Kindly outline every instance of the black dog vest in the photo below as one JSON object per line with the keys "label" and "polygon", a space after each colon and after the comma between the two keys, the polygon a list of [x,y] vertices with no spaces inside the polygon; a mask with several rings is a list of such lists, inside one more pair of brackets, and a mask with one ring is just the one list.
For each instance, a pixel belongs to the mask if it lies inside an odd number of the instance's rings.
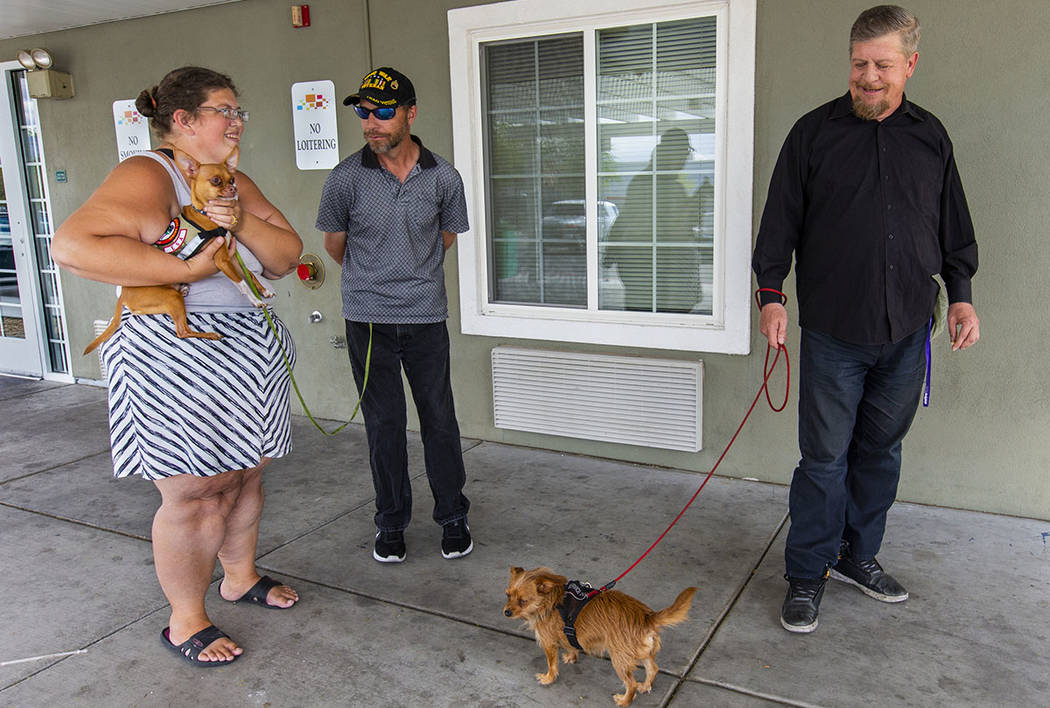
{"label": "black dog vest", "polygon": [[558,608],[564,623],[564,632],[571,646],[577,649],[583,650],[577,639],[574,623],[582,608],[596,595],[591,595],[593,589],[589,584],[576,580],[570,580],[565,587],[565,593],[562,604]]}

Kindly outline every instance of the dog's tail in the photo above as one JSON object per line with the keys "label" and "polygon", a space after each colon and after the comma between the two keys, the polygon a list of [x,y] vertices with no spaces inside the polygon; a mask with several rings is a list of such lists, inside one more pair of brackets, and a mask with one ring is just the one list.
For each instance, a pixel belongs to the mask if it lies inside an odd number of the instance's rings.
{"label": "dog's tail", "polygon": [[658,628],[666,626],[676,625],[686,620],[693,596],[698,589],[695,587],[689,587],[682,591],[671,606],[656,612],[652,616],[652,624]]}
{"label": "dog's tail", "polygon": [[94,350],[104,341],[114,334],[120,325],[123,306],[122,300],[118,297],[115,313],[108,327],[85,348],[83,354],[86,355]]}

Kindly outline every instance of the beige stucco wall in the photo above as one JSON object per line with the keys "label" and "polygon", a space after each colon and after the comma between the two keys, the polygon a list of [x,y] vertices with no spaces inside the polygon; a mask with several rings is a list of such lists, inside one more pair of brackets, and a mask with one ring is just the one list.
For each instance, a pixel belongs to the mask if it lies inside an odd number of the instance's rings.
{"label": "beige stucco wall", "polygon": [[[1050,257],[1039,245],[1050,216],[1044,195],[1050,180],[1042,132],[1032,128],[1050,107],[1041,48],[1050,28],[1050,7],[1042,0],[1013,0],[1004,4],[949,0],[916,0],[910,4],[925,26],[917,72],[908,85],[908,97],[936,113],[950,130],[978,234],[982,264],[973,288],[984,339],[970,352],[949,354],[945,339],[935,342],[933,406],[920,412],[905,446],[901,499],[1050,519],[1050,458],[1048,388],[1038,330],[1029,334]],[[372,0],[370,32],[364,27],[365,0],[317,0],[311,3],[312,28],[295,30],[290,25],[288,4],[271,0],[245,0],[239,3],[0,42],[0,57],[11,57],[21,47],[46,45],[75,77],[77,96],[71,101],[40,101],[53,207],[59,222],[83,201],[117,161],[110,107],[113,100],[131,98],[174,66],[197,62],[232,74],[252,115],[242,150],[242,166],[299,229],[309,252],[324,253],[313,222],[324,173],[297,171],[291,145],[290,84],[302,80],[333,79],[341,99],[368,68],[369,36],[374,65],[393,64],[413,78],[421,103],[415,132],[438,153],[452,157],[446,10],[472,3],[443,0]],[[493,427],[489,355],[496,344],[694,359],[689,353],[471,337],[459,334],[457,265],[454,251],[445,265],[450,299],[454,386],[462,431],[466,436],[706,472],[731,435],[760,383],[764,349],[754,324],[751,356],[701,355],[705,363],[704,452],[691,454],[499,430]],[[785,133],[800,114],[846,90],[848,25],[867,4],[832,0],[758,0],[754,219],[757,226],[772,168]],[[306,291],[292,277],[280,282],[277,309],[295,333],[300,359],[296,375],[314,413],[332,418],[348,417],[355,401],[344,351],[332,349],[327,339],[343,332],[335,277],[320,291]],[[794,391],[787,411],[778,415],[760,407],[719,472],[786,484],[797,459]],[[90,339],[91,320],[110,317],[112,289],[64,275],[63,285],[73,351],[79,351]],[[347,155],[362,143],[357,122],[348,111],[340,116],[340,153]],[[73,355],[75,375],[96,378],[96,360]],[[326,315],[322,324],[308,324],[305,316],[315,308]],[[54,183],[54,170],[66,169],[69,183]],[[791,329],[788,345],[797,353],[798,330]]]}

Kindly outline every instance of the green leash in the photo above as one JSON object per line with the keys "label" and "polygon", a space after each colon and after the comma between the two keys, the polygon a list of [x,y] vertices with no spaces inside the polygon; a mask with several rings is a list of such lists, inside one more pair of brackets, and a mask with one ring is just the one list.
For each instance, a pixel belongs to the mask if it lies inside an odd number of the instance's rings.
{"label": "green leash", "polygon": [[[285,367],[289,374],[291,383],[300,403],[309,419],[320,432],[328,436],[334,436],[349,424],[354,418],[360,409],[369,378],[372,349],[372,342],[373,324],[369,322],[369,339],[365,362],[364,377],[361,390],[361,396],[355,407],[349,420],[343,423],[331,432],[325,430],[317,421],[309,410],[297,385],[291,366],[272,318],[267,308],[263,306],[262,310],[279,346]],[[253,279],[239,252],[235,252],[236,258],[246,277],[246,281],[257,298],[263,300],[262,296],[256,287]]]}

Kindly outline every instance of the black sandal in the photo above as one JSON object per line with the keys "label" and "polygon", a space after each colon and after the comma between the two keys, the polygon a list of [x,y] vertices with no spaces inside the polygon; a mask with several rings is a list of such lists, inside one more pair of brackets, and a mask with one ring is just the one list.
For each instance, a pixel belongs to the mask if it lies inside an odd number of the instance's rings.
{"label": "black sandal", "polygon": [[209,668],[227,665],[232,663],[238,659],[240,655],[234,655],[232,659],[215,661],[200,660],[199,655],[207,647],[218,639],[230,637],[212,624],[196,633],[183,643],[179,645],[174,645],[169,638],[170,626],[161,631],[161,642],[169,649],[179,654],[192,665],[203,668]]}
{"label": "black sandal", "polygon": [[267,602],[267,597],[270,590],[285,584],[266,576],[262,576],[257,583],[239,598],[229,602],[238,603],[244,601],[260,605],[269,609],[282,610],[290,609],[294,604],[288,607],[282,607],[278,605],[274,605]]}

